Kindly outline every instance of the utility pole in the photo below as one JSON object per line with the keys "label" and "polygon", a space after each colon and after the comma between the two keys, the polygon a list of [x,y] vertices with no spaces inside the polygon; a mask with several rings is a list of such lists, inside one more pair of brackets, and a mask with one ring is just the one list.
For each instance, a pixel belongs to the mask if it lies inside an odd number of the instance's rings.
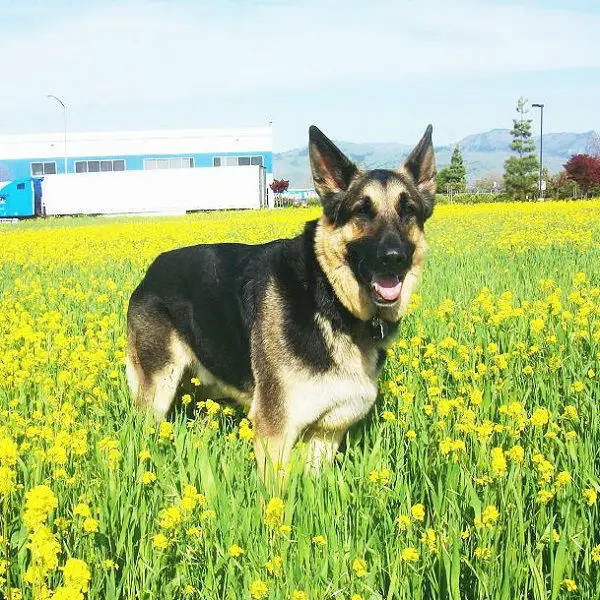
{"label": "utility pole", "polygon": [[66,175],[68,172],[68,165],[67,142],[67,109],[65,103],[61,99],[56,96],[52,94],[48,94],[47,97],[55,100],[62,106],[63,110],[64,137],[64,171]]}
{"label": "utility pole", "polygon": [[540,200],[544,198],[544,192],[542,180],[543,176],[543,119],[544,103],[533,103],[532,107],[540,108],[540,138],[539,153],[540,157],[539,160],[540,164],[539,171],[539,179],[538,188],[539,192],[538,196]]}

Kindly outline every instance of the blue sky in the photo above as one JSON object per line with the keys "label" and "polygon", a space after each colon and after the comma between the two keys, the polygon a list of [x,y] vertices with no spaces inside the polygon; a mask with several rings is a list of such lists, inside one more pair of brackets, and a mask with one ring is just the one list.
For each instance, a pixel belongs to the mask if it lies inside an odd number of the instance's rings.
{"label": "blue sky", "polygon": [[600,131],[600,3],[596,0],[432,0],[421,3],[399,0],[151,0],[52,0],[0,0],[0,133],[25,133],[61,131],[63,118],[58,106],[45,97],[52,92],[67,101],[70,131],[261,125],[273,120],[276,151],[306,145],[307,127],[313,122],[336,140],[416,142],[428,122],[433,123],[436,143],[451,143],[471,133],[511,126],[516,100],[520,95],[545,104],[546,131]]}

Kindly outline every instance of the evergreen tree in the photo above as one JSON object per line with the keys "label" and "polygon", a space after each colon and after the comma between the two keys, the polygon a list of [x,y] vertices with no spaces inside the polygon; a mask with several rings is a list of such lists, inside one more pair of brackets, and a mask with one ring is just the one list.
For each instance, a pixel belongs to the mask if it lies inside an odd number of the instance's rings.
{"label": "evergreen tree", "polygon": [[466,191],[466,169],[460,147],[456,145],[452,154],[449,168],[450,172],[450,181],[455,188],[460,192]]}
{"label": "evergreen tree", "polygon": [[444,167],[439,169],[436,176],[436,184],[437,192],[442,194],[446,194],[450,190],[448,190],[450,182],[449,178],[450,176],[450,167]]}
{"label": "evergreen tree", "polygon": [[453,193],[461,193],[466,191],[466,170],[462,154],[458,145],[454,149],[451,158],[450,165],[441,169],[437,175],[437,188],[440,193],[446,193],[451,186]]}
{"label": "evergreen tree", "polygon": [[519,114],[519,119],[513,119],[513,127],[511,133],[513,140],[509,147],[517,154],[508,158],[505,163],[504,181],[506,192],[511,198],[519,200],[534,199],[537,194],[539,164],[536,153],[536,146],[531,134],[531,119],[525,119],[524,117],[528,111],[528,100],[521,97],[518,101],[516,109]]}

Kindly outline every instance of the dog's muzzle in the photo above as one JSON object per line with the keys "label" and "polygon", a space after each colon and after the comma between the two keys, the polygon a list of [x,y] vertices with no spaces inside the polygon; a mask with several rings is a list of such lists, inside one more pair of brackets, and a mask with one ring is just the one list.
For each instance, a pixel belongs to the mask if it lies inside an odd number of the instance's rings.
{"label": "dog's muzzle", "polygon": [[402,290],[403,277],[402,279],[397,275],[374,274],[371,279],[371,289],[374,301],[377,303],[387,304],[396,302],[399,298]]}

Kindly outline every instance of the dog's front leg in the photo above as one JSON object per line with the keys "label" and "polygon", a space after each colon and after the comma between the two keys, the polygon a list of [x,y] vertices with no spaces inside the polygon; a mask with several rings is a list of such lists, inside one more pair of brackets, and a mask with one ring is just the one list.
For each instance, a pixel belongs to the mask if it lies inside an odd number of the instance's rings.
{"label": "dog's front leg", "polygon": [[284,490],[286,472],[292,449],[297,436],[295,432],[291,431],[285,431],[279,434],[266,436],[258,434],[255,429],[254,451],[259,474],[266,488],[272,493],[280,493]]}
{"label": "dog's front leg", "polygon": [[284,416],[270,411],[264,405],[257,390],[255,394],[250,416],[253,422],[255,436],[254,441],[254,451],[259,474],[263,482],[269,491],[276,493],[283,491],[285,481],[285,474],[293,447],[301,431]]}
{"label": "dog's front leg", "polygon": [[334,459],[340,444],[346,432],[346,429],[333,430],[324,429],[316,425],[307,430],[304,437],[307,444],[307,460],[305,468],[308,473],[315,474],[319,472],[325,464],[331,463]]}

